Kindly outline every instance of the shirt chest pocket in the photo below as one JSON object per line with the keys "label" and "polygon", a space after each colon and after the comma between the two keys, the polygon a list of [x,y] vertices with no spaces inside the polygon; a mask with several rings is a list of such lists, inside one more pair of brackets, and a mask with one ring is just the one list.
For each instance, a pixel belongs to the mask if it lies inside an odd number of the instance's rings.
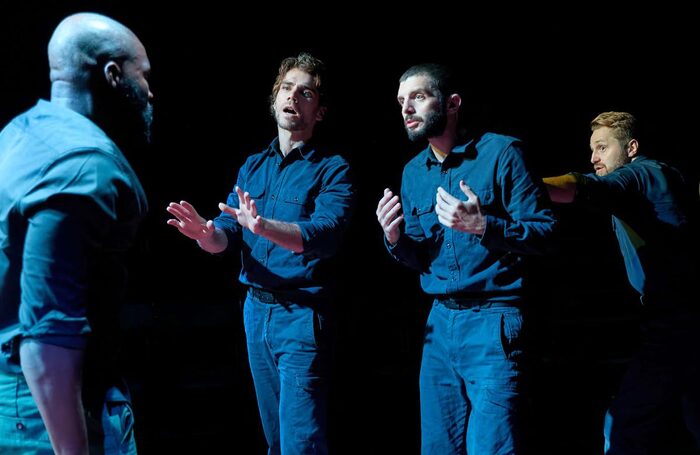
{"label": "shirt chest pocket", "polygon": [[309,190],[291,188],[287,191],[282,192],[279,196],[275,212],[278,219],[286,221],[301,221],[310,219],[314,208],[315,199]]}
{"label": "shirt chest pocket", "polygon": [[[439,221],[435,209],[435,200],[425,200],[420,202],[413,208],[411,212],[418,220],[423,233],[426,238],[430,238],[437,235],[443,227]],[[493,188],[486,188],[484,189],[472,189],[479,199],[481,210],[483,214],[498,212],[495,208],[495,198]],[[453,195],[463,201],[467,201],[467,196],[460,191],[460,194]]]}
{"label": "shirt chest pocket", "polygon": [[[491,188],[486,188],[482,189],[471,189],[478,197],[482,213],[494,213],[494,203],[495,199],[494,190]],[[468,198],[462,193],[459,197],[460,199],[465,200]]]}
{"label": "shirt chest pocket", "polygon": [[265,211],[267,204],[265,187],[262,185],[253,184],[246,188],[242,188],[243,190],[248,192],[250,196],[251,200],[255,201],[256,206],[258,215],[266,216]]}
{"label": "shirt chest pocket", "polygon": [[434,201],[424,201],[412,208],[412,215],[417,218],[424,235],[427,239],[435,236],[440,229],[440,225],[435,210]]}

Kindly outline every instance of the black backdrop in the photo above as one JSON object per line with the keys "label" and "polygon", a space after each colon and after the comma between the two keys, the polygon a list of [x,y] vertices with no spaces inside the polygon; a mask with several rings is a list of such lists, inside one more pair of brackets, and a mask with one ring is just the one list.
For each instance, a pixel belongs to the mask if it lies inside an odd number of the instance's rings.
{"label": "black backdrop", "polygon": [[[696,34],[683,11],[652,11],[643,19],[626,12],[572,10],[526,11],[469,11],[461,15],[434,1],[425,9],[401,10],[381,16],[369,5],[252,5],[240,6],[204,1],[181,7],[156,6],[147,2],[46,2],[3,5],[0,14],[0,122],[4,123],[42,97],[48,97],[49,84],[45,48],[54,26],[68,13],[88,10],[107,14],[131,27],[145,44],[153,67],[151,86],[155,96],[154,145],[134,160],[149,195],[151,209],[133,257],[130,297],[123,310],[125,370],[134,394],[141,453],[237,453],[263,453],[263,445],[246,361],[238,300],[237,259],[210,257],[165,224],[167,202],[186,198],[208,216],[217,214],[216,203],[225,198],[245,157],[266,145],[277,132],[266,103],[280,59],[307,49],[328,62],[335,97],[323,132],[342,145],[354,168],[359,190],[359,206],[337,266],[342,283],[331,419],[332,444],[337,453],[419,453],[418,376],[422,329],[429,303],[420,293],[417,276],[392,262],[384,250],[373,211],[384,187],[399,188],[401,168],[418,148],[405,139],[395,98],[398,77],[410,64],[436,60],[456,66],[476,88],[466,112],[494,130],[524,138],[529,159],[541,175],[589,169],[588,121],[602,110],[629,110],[637,115],[643,126],[643,149],[673,162],[695,179],[696,84]],[[539,298],[533,303],[536,349],[530,430],[534,453],[600,454],[602,416],[636,341],[636,298],[629,288],[607,217],[560,206],[563,231],[561,254],[534,261]]]}

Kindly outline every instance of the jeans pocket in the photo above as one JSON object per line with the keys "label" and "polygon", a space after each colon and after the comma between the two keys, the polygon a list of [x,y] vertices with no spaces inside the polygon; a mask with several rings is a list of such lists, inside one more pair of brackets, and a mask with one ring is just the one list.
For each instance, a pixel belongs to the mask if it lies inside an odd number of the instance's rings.
{"label": "jeans pocket", "polygon": [[132,408],[130,403],[126,401],[120,401],[118,402],[106,401],[103,408],[102,423],[104,435],[104,446],[105,454],[136,454],[136,448],[134,430],[134,418]]}
{"label": "jeans pocket", "polygon": [[522,314],[518,311],[512,312],[505,312],[501,314],[500,321],[500,337],[502,350],[506,358],[510,360],[517,360],[522,356],[523,352],[522,340],[523,322]]}

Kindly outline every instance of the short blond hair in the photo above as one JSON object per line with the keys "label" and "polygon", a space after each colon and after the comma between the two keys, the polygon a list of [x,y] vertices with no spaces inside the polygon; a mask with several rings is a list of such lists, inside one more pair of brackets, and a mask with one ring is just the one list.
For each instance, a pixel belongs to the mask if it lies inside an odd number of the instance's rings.
{"label": "short blond hair", "polygon": [[599,114],[591,121],[591,130],[594,131],[603,127],[612,128],[614,137],[624,144],[628,144],[631,140],[636,138],[636,119],[632,114],[625,112],[619,112],[612,111]]}

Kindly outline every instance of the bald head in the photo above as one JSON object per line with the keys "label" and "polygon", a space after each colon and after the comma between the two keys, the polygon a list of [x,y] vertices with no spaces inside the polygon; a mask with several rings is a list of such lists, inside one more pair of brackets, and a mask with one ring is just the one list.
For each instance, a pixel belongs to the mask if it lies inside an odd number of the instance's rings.
{"label": "bald head", "polygon": [[51,102],[75,111],[89,117],[102,128],[118,134],[136,132],[138,128],[148,139],[152,117],[151,100],[153,96],[149,86],[150,63],[143,45],[131,30],[110,18],[95,13],[79,13],[67,17],[58,25],[51,38],[48,46],[51,86]]}
{"label": "bald head", "polygon": [[73,85],[82,86],[88,82],[90,76],[100,64],[104,64],[110,60],[126,60],[131,59],[139,53],[143,53],[143,46],[133,32],[123,25],[105,16],[92,13],[79,13],[67,17],[58,25],[49,42],[48,51],[51,82],[63,81]]}

